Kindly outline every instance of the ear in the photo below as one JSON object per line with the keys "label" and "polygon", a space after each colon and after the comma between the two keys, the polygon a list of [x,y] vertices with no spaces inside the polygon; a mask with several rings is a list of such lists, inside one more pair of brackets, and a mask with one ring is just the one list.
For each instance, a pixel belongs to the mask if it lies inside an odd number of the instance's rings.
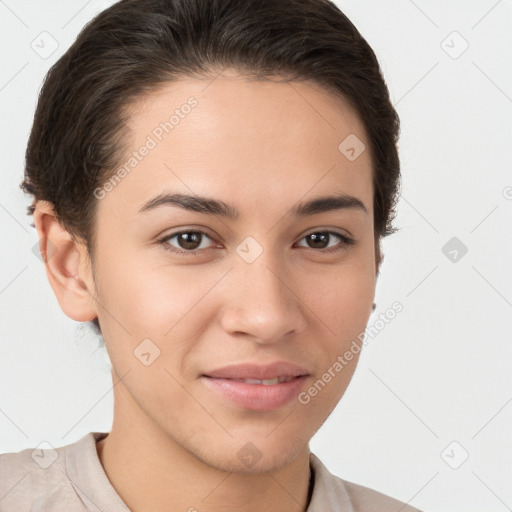
{"label": "ear", "polygon": [[38,235],[41,255],[44,262],[48,279],[62,310],[67,316],[76,321],[85,322],[92,320],[97,317],[96,302],[96,291],[92,277],[92,268],[85,244],[77,242],[61,224],[57,219],[52,204],[46,201],[37,201],[34,213],[34,222]]}

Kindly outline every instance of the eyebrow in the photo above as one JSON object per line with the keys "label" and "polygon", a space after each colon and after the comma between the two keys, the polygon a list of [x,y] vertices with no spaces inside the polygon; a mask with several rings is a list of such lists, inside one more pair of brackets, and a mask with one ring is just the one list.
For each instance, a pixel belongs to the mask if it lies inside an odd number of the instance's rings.
{"label": "eyebrow", "polygon": [[[208,215],[218,216],[233,220],[237,220],[240,216],[240,211],[235,207],[223,201],[194,195],[162,193],[147,202],[139,211],[139,213],[150,211],[163,206],[176,206],[186,210],[197,212]],[[338,194],[336,195],[319,197],[309,201],[299,203],[291,209],[292,215],[300,217],[337,210],[348,209],[356,209],[368,214],[367,210],[363,202],[356,197],[344,194]]]}

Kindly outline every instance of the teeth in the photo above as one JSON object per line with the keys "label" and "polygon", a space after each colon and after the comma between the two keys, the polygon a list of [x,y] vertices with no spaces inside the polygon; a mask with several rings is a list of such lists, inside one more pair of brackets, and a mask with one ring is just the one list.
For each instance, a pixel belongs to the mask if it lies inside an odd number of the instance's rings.
{"label": "teeth", "polygon": [[287,382],[293,379],[295,377],[288,377],[284,376],[282,377],[277,377],[270,379],[230,379],[237,382],[241,382],[249,384],[271,385],[275,385],[279,383],[286,382]]}

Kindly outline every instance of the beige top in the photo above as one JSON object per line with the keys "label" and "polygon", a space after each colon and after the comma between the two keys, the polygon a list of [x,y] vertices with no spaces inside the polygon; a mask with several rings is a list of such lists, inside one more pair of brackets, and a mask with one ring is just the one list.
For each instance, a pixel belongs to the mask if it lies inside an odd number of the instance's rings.
{"label": "beige top", "polygon": [[[96,443],[109,433],[97,432],[90,432],[76,442],[56,449],[27,449],[14,453],[0,454],[0,512],[130,512],[110,482],[103,468],[96,449]],[[328,512],[332,511],[355,512],[369,511],[388,512],[419,512],[419,510],[373,490],[341,479],[331,474],[318,458],[310,452],[310,466],[312,471],[313,485],[311,500],[306,512]]]}

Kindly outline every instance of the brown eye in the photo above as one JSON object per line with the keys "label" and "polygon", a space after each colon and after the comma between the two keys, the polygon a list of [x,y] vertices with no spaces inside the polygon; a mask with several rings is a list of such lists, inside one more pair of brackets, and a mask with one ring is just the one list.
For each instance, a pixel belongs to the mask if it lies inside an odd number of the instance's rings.
{"label": "brown eye", "polygon": [[[211,238],[206,232],[195,230],[191,230],[187,231],[183,231],[171,234],[160,240],[166,250],[180,254],[198,255],[200,250],[206,249],[209,247],[201,247],[204,237],[211,239]],[[170,241],[176,238],[176,242],[171,244]]]}
{"label": "brown eye", "polygon": [[[331,231],[317,231],[319,232],[314,232],[307,235],[301,240],[307,240],[307,248],[318,249],[323,252],[332,252],[343,249],[344,249],[349,245],[355,244],[354,240],[340,233]],[[334,239],[339,239],[337,244],[329,246],[329,243]]]}
{"label": "brown eye", "polygon": [[[196,256],[211,247],[204,243],[206,239],[214,240],[206,232],[199,230],[189,230],[174,233],[163,238],[159,242],[163,245],[165,249],[174,253],[186,256]],[[345,249],[350,245],[354,244],[356,241],[343,234],[332,231],[318,231],[309,234],[302,238],[307,244],[306,248],[317,250],[317,252],[326,253],[334,252]],[[333,244],[336,240],[339,242]],[[174,238],[176,240],[171,243]]]}

